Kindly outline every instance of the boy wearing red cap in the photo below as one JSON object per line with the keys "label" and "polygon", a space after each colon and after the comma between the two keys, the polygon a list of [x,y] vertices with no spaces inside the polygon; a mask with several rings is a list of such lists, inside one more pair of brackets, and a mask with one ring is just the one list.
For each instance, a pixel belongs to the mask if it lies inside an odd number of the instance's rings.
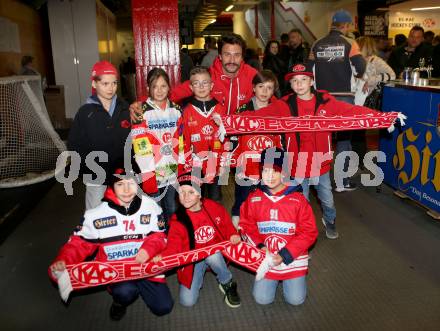
{"label": "boy wearing red cap", "polygon": [[[201,197],[201,191],[202,179],[189,173],[184,173],[178,177],[178,195],[179,201],[177,211],[171,218],[167,240],[167,249],[161,254],[165,256],[209,246],[229,239],[233,245],[240,243],[240,237],[234,227],[227,211],[223,206],[212,200]],[[204,275],[208,267],[216,274],[220,290],[224,295],[224,301],[231,308],[240,307],[240,298],[237,292],[237,285],[230,272],[221,253],[217,252],[203,260],[193,264],[187,265],[177,270],[177,276],[180,284],[179,291],[180,304],[187,307],[193,306],[198,300],[200,289],[202,288]]]}
{"label": "boy wearing red cap", "polygon": [[[330,176],[330,170],[333,157],[331,135],[329,131],[318,132],[297,132],[285,134],[285,149],[292,158],[291,177],[302,183],[304,197],[309,198],[309,186],[315,186],[323,212],[322,221],[326,231],[327,239],[337,239],[339,235],[336,229],[336,210],[333,197]],[[293,93],[275,101],[265,108],[259,110],[259,116],[275,117],[304,116],[344,116],[378,114],[377,111],[361,106],[357,106],[337,100],[327,92],[313,89],[314,77],[311,63],[294,65],[286,75],[285,80],[290,82]],[[243,115],[252,115],[244,111]]]}
{"label": "boy wearing red cap", "polygon": [[105,192],[109,169],[113,169],[115,165],[124,156],[124,146],[130,130],[130,118],[127,103],[116,95],[118,80],[118,72],[112,64],[106,61],[99,61],[92,67],[91,80],[92,94],[80,108],[75,117],[68,138],[68,150],[77,152],[81,158],[81,172],[84,176],[84,182],[86,186],[86,210],[94,208],[100,204]]}
{"label": "boy wearing red cap", "polygon": [[239,225],[242,235],[246,237],[247,241],[259,248],[264,249],[271,258],[271,266],[276,270],[278,274],[267,274],[263,279],[258,279],[258,273],[253,289],[253,296],[258,304],[269,304],[273,302],[278,284],[282,282],[284,298],[289,304],[296,305],[302,304],[307,296],[306,276],[308,269],[308,250],[316,240],[318,233],[313,212],[308,202],[301,193],[298,186],[285,186],[283,178],[290,178],[290,173],[283,170],[287,163],[284,150],[274,147],[263,150],[261,156],[261,185],[256,191],[252,192],[241,207]]}
{"label": "boy wearing red cap", "polygon": [[[166,247],[165,222],[162,214],[162,210],[153,199],[145,195],[138,195],[138,186],[133,174],[126,174],[122,168],[116,170],[114,175],[109,178],[109,183],[103,201],[98,207],[86,211],[80,225],[59,252],[51,266],[49,274],[52,279],[56,280],[57,273],[65,269],[66,264],[74,264],[82,262],[96,253],[95,261],[127,261],[134,260],[139,263],[144,263],[161,252]],[[110,309],[110,319],[119,320],[125,315],[127,306],[131,304],[140,296],[153,314],[160,316],[171,312],[173,305],[173,300],[165,279],[164,274],[144,279],[128,281],[111,284],[108,288],[113,298],[113,303]]]}

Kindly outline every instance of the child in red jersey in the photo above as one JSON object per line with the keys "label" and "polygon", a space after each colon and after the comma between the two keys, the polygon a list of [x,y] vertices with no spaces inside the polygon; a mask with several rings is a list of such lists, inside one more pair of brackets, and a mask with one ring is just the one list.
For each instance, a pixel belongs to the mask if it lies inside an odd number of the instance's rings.
{"label": "child in red jersey", "polygon": [[[178,207],[169,224],[167,247],[161,255],[165,256],[200,248],[212,245],[229,239],[233,245],[240,243],[240,237],[233,226],[227,210],[221,205],[209,199],[201,199],[201,179],[188,173],[178,177],[179,186],[178,190],[179,202]],[[184,306],[191,307],[197,302],[200,290],[203,284],[204,275],[208,267],[216,274],[220,290],[224,295],[225,303],[232,308],[240,307],[240,298],[237,292],[237,285],[230,272],[221,253],[217,252],[203,260],[178,269],[177,276],[180,284],[179,291],[180,303]]]}
{"label": "child in red jersey", "polygon": [[190,73],[190,87],[194,94],[190,102],[184,109],[182,117],[183,125],[183,133],[185,145],[185,151],[191,151],[192,155],[192,166],[202,168],[205,178],[204,195],[213,200],[220,202],[221,198],[221,190],[218,181],[219,161],[222,150],[222,143],[218,136],[218,127],[211,116],[215,113],[221,115],[225,114],[224,108],[216,100],[211,97],[211,92],[213,85],[210,74],[207,68],[198,66],[192,69]]}
{"label": "child in red jersey", "polygon": [[[235,201],[232,210],[232,219],[234,226],[238,226],[241,205],[247,198],[249,194],[256,186],[260,179],[260,154],[264,149],[272,147],[281,147],[281,135],[261,133],[259,134],[248,134],[238,136],[238,145],[234,151],[237,159],[235,195]],[[269,105],[274,94],[278,87],[277,77],[270,70],[263,70],[255,75],[252,81],[254,94],[251,100],[237,109],[236,113],[241,113],[248,110],[249,115],[254,114],[257,116],[259,109],[263,108]]]}
{"label": "child in red jersey", "polygon": [[270,148],[263,151],[261,155],[261,187],[251,193],[241,207],[239,227],[249,242],[259,248],[266,250],[266,254],[271,254],[273,268],[279,272],[275,275],[269,273],[262,279],[254,281],[253,296],[258,304],[269,304],[273,302],[278,284],[282,281],[284,298],[289,304],[296,305],[302,304],[307,296],[306,277],[308,269],[308,250],[316,240],[318,233],[313,212],[310,205],[303,195],[298,190],[298,186],[286,186],[283,182],[283,177],[289,178],[290,173],[283,171],[283,163],[287,164],[284,151],[278,148]]}

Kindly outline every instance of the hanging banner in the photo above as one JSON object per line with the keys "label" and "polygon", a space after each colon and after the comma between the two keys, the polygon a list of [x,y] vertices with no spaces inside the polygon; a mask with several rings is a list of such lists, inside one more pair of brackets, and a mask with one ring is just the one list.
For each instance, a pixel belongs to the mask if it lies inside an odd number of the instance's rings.
{"label": "hanging banner", "polygon": [[364,25],[363,30],[365,36],[376,37],[388,37],[388,12],[384,11],[376,11],[369,14],[364,17]]}

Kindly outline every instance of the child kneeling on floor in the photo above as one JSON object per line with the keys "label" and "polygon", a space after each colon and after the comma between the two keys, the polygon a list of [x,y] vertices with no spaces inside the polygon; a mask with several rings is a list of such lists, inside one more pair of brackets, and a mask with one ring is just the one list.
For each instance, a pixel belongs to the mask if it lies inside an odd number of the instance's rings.
{"label": "child kneeling on floor", "polygon": [[[229,239],[232,244],[238,244],[241,239],[233,225],[227,210],[220,204],[212,200],[201,197],[201,186],[202,182],[200,178],[189,173],[178,176],[178,195],[179,201],[177,210],[170,220],[167,242],[167,247],[161,256],[165,256],[209,246]],[[180,284],[179,291],[180,303],[184,306],[191,307],[197,302],[200,290],[203,284],[204,275],[208,267],[216,274],[220,290],[224,295],[224,301],[231,308],[240,307],[240,298],[237,292],[237,285],[232,276],[221,253],[217,252],[203,260],[178,269],[177,276]]]}
{"label": "child kneeling on floor", "polygon": [[[85,212],[82,223],[68,241],[60,250],[58,255],[51,265],[49,275],[56,281],[56,273],[64,270],[67,264],[77,264],[96,253],[95,261],[127,261],[134,260],[139,263],[144,263],[161,252],[166,246],[165,223],[161,209],[154,200],[144,195],[140,198],[137,194],[138,186],[133,176],[126,176],[124,169],[117,169],[107,189],[102,203],[97,207]],[[170,313],[173,307],[173,300],[163,274],[145,279],[132,280],[112,284],[108,286],[109,291],[113,298],[113,303],[110,309],[110,319],[119,320],[125,315],[127,306],[131,304],[140,296],[153,314],[160,316]],[[98,221],[103,220],[110,220],[104,225]]]}
{"label": "child kneeling on floor", "polygon": [[279,148],[270,148],[263,151],[261,155],[261,183],[260,188],[250,194],[240,209],[240,218],[239,225],[242,235],[246,237],[248,242],[265,251],[272,256],[273,273],[267,273],[263,279],[254,281],[253,296],[258,304],[269,304],[273,302],[278,284],[282,281],[284,298],[289,304],[296,305],[302,304],[306,297],[307,288],[306,283],[306,276],[308,269],[308,250],[316,240],[318,233],[312,208],[300,190],[300,186],[286,186],[283,182],[284,178],[289,178],[289,171],[283,172],[284,151]]}

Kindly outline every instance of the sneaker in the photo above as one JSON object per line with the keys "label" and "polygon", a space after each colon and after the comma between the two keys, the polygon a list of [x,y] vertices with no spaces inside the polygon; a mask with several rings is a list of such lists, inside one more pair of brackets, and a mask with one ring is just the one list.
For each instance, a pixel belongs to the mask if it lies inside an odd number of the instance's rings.
{"label": "sneaker", "polygon": [[120,320],[125,316],[126,312],[126,307],[119,304],[115,302],[113,302],[111,307],[110,310],[110,318],[115,321],[119,321]]}
{"label": "sneaker", "polygon": [[326,232],[326,237],[329,239],[337,239],[339,236],[338,231],[337,233],[335,222],[333,223],[326,222],[322,217],[322,221],[324,225]]}
{"label": "sneaker", "polygon": [[235,228],[238,229],[238,226],[240,218],[239,216],[232,216],[232,222]]}
{"label": "sneaker", "polygon": [[349,182],[348,184],[344,184],[344,186],[335,188],[335,192],[339,192],[338,193],[349,191],[353,191],[357,189],[357,185],[355,183]]}
{"label": "sneaker", "polygon": [[239,295],[237,291],[237,286],[236,282],[231,280],[226,284],[219,284],[219,288],[224,295],[225,295],[224,299],[226,304],[231,308],[235,308],[239,307],[241,303]]}

